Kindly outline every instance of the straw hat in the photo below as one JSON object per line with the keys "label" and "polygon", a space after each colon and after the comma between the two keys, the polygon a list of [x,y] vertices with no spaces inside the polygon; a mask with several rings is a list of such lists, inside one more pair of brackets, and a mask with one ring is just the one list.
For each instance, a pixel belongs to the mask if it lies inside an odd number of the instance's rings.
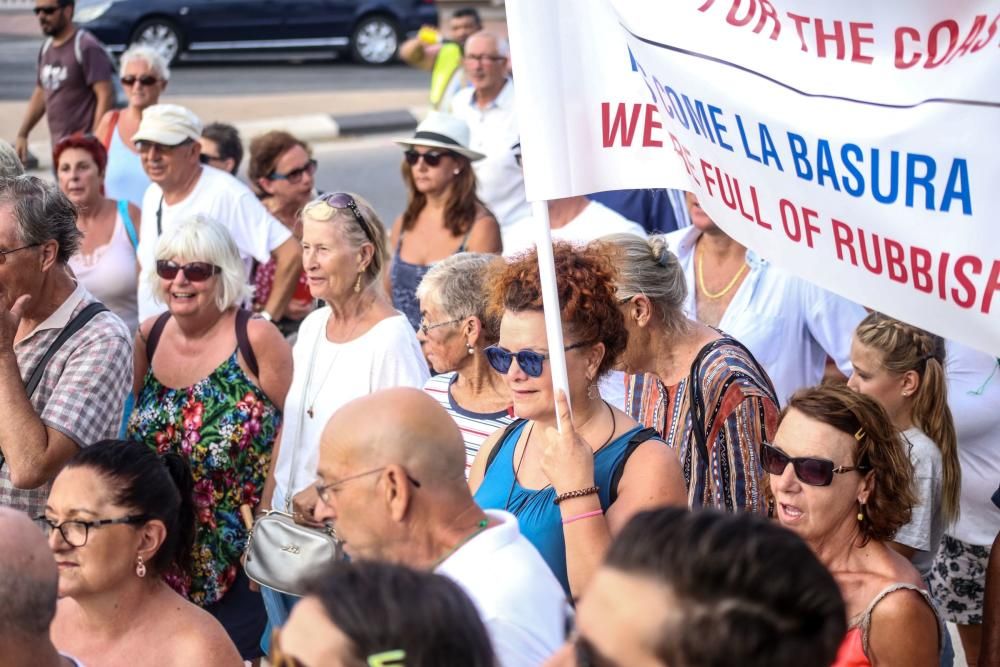
{"label": "straw hat", "polygon": [[201,137],[202,129],[202,124],[198,117],[190,110],[182,106],[171,104],[158,104],[149,107],[143,111],[139,127],[133,138],[133,142],[146,141],[166,146],[175,146],[187,140],[196,140]]}
{"label": "straw hat", "polygon": [[397,144],[405,146],[421,146],[445,149],[464,156],[471,161],[483,159],[485,155],[469,148],[470,132],[468,124],[464,121],[451,115],[438,112],[431,112],[418,126],[412,138],[394,140]]}

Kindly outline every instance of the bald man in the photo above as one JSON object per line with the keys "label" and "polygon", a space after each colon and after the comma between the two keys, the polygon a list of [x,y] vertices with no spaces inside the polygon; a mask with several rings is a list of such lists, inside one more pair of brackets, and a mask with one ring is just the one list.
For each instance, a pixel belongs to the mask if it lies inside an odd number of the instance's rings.
{"label": "bald man", "polygon": [[508,667],[538,665],[556,650],[565,635],[568,607],[561,587],[535,548],[520,534],[516,518],[503,511],[483,511],[474,502],[464,477],[465,455],[462,437],[455,423],[437,401],[418,389],[397,388],[380,391],[346,404],[331,417],[322,435],[318,468],[320,498],[315,510],[316,520],[332,523],[348,554],[355,559],[381,560],[435,572],[455,580],[474,601],[492,638],[500,664]]}
{"label": "bald man", "polygon": [[49,628],[56,612],[58,581],[57,567],[49,546],[38,527],[22,512],[0,506],[0,602],[0,666],[65,667],[77,665],[76,661],[59,653],[50,640]]}

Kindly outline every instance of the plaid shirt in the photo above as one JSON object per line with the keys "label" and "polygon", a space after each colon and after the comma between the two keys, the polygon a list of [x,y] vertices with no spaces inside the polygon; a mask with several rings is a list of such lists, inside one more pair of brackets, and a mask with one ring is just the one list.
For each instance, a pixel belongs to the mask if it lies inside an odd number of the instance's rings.
{"label": "plaid shirt", "polygon": [[[121,423],[125,398],[132,385],[132,345],[128,329],[118,317],[109,311],[98,314],[66,342],[50,360],[31,399],[31,404],[45,425],[62,433],[83,447],[103,439],[117,437]],[[56,311],[25,338],[15,344],[14,349],[22,380],[26,381],[50,346],[74,316],[95,299],[81,284]],[[17,489],[10,481],[9,462],[5,462],[0,473],[0,505],[24,511],[33,517],[42,514],[52,481],[36,489]]]}

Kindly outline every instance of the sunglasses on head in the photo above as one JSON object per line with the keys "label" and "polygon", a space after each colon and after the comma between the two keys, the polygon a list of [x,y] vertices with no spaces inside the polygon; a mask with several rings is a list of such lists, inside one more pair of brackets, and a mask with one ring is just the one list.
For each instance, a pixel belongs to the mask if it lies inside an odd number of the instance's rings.
{"label": "sunglasses on head", "polygon": [[212,276],[221,272],[221,268],[206,262],[192,262],[184,265],[180,265],[172,261],[166,260],[158,260],[156,264],[156,272],[159,277],[166,280],[173,280],[181,270],[187,279],[192,282],[202,282],[208,279]]}
{"label": "sunglasses on head", "polygon": [[273,172],[267,176],[269,180],[285,180],[293,184],[298,184],[306,173],[311,175],[315,174],[319,163],[314,159],[310,159],[306,164],[301,167],[291,170],[286,173]]}
{"label": "sunglasses on head", "polygon": [[443,157],[452,157],[452,153],[447,151],[429,151],[425,153],[421,153],[413,149],[409,149],[404,152],[405,160],[411,166],[415,166],[422,158],[429,167],[438,167]]}
{"label": "sunglasses on head", "polygon": [[[516,358],[520,369],[531,377],[539,377],[542,373],[544,361],[551,356],[547,353],[542,353],[531,350],[523,350],[512,352],[497,345],[491,345],[484,350],[486,357],[491,367],[501,374],[507,374],[510,369],[512,360]],[[582,347],[589,344],[586,340],[564,347],[564,351],[568,351]]]}
{"label": "sunglasses on head", "polygon": [[766,442],[761,444],[760,451],[762,466],[767,473],[774,475],[781,476],[789,463],[792,464],[796,476],[802,483],[812,486],[829,486],[832,482],[834,474],[841,474],[853,471],[866,472],[872,468],[868,465],[846,466],[835,467],[833,461],[825,459],[812,457],[790,457],[774,446]]}
{"label": "sunglasses on head", "polygon": [[334,209],[349,209],[357,222],[362,229],[368,241],[377,246],[371,230],[367,222],[363,216],[356,202],[352,196],[346,193],[328,193],[321,196],[306,206],[306,209],[318,202],[322,202]]}
{"label": "sunglasses on head", "polygon": [[64,6],[57,5],[52,6],[41,6],[33,8],[33,13],[37,16],[43,14],[49,16],[59,11]]}
{"label": "sunglasses on head", "polygon": [[123,86],[130,87],[134,85],[138,82],[140,85],[148,87],[156,84],[160,81],[157,77],[149,75],[145,75],[138,77],[132,75],[122,76],[120,80]]}

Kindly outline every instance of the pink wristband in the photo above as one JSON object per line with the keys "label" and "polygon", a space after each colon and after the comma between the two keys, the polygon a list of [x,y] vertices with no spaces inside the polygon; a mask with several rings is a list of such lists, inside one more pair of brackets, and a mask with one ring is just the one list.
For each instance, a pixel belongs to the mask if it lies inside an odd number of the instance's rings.
{"label": "pink wristband", "polygon": [[588,512],[562,519],[562,524],[566,525],[576,521],[601,515],[603,514],[603,510],[599,509],[592,511]]}

